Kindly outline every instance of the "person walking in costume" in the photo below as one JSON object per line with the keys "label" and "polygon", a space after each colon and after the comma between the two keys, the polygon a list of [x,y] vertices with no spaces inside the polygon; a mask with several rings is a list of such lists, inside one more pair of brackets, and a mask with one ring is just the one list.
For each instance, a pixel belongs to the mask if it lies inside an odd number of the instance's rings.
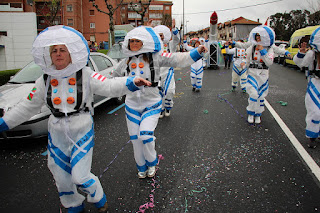
{"label": "person walking in costume", "polygon": [[235,90],[238,85],[239,82],[241,87],[241,88],[244,93],[246,92],[247,73],[246,60],[246,49],[236,47],[231,49],[227,48],[226,49],[227,54],[232,55],[233,55],[233,59],[232,76],[232,80],[231,84],[232,88],[232,91],[236,91]]}
{"label": "person walking in costume", "polygon": [[[201,88],[202,88],[203,74],[204,69],[203,66],[203,56],[202,58],[191,65],[191,70],[190,74],[191,84],[193,88],[192,91],[200,92]],[[187,51],[191,51],[196,48],[199,47],[200,43],[200,41],[198,40],[196,40],[193,47],[192,47],[188,45],[186,39],[186,35],[184,38],[184,47]]]}
{"label": "person walking in costume", "polygon": [[85,197],[78,192],[78,188],[86,194],[88,202],[95,204],[99,212],[106,212],[108,207],[105,193],[98,178],[90,172],[91,168],[92,158],[94,143],[94,125],[92,116],[93,112],[92,104],[93,100],[93,93],[110,97],[118,97],[136,90],[143,85],[151,85],[151,83],[141,78],[126,77],[114,79],[109,79],[93,71],[88,67],[86,67],[89,57],[89,48],[87,43],[81,33],[69,27],[63,26],[54,26],[45,29],[38,35],[33,44],[32,53],[35,63],[41,67],[45,74],[38,79],[29,96],[24,99],[15,107],[9,111],[5,112],[4,116],[0,120],[0,132],[8,130],[26,121],[38,112],[45,103],[51,111],[48,123],[48,166],[54,178],[58,190],[61,203],[70,212],[82,212],[84,209],[84,203]]}
{"label": "person walking in costume", "polygon": [[[165,116],[170,116],[170,110],[172,109],[173,105],[174,104],[173,99],[175,92],[175,87],[174,68],[172,67],[160,67],[160,79],[161,81],[160,85],[162,89],[161,93],[163,97],[162,103],[162,107],[160,115],[160,118],[163,118]],[[154,31],[159,34],[160,37],[163,43],[163,48],[162,52],[165,53],[172,53],[176,52],[177,48],[177,44],[178,45],[180,41],[178,33],[179,32],[177,28],[175,26],[175,21],[173,18],[172,35],[173,33],[173,37],[171,41],[171,32],[169,28],[167,26],[161,25],[154,27]]]}
{"label": "person walking in costume", "polygon": [[248,42],[244,43],[238,42],[234,42],[236,47],[245,48],[247,57],[246,60],[246,65],[248,69],[248,74],[246,88],[247,93],[249,94],[247,110],[248,116],[248,122],[257,124],[261,123],[261,116],[264,109],[264,98],[267,96],[269,88],[269,68],[273,63],[274,56],[274,52],[280,54],[284,54],[290,57],[290,53],[286,50],[282,50],[275,45],[274,46],[275,38],[275,33],[269,26],[261,25],[251,30],[249,37]]}
{"label": "person walking in costume", "polygon": [[300,67],[307,71],[307,75],[308,83],[307,90],[305,98],[305,104],[307,112],[306,119],[306,137],[309,138],[308,147],[312,148],[316,148],[316,139],[320,137],[320,95],[319,97],[320,91],[320,26],[311,34],[310,38],[309,43],[312,49],[307,49],[307,42],[300,43],[298,54],[295,55],[293,61]]}
{"label": "person walking in costume", "polygon": [[141,26],[130,31],[126,36],[122,47],[124,54],[128,57],[120,62],[119,66],[115,70],[113,74],[135,76],[140,76],[152,82],[152,86],[128,95],[127,94],[125,102],[126,118],[129,135],[133,145],[134,156],[136,163],[139,178],[151,177],[155,176],[158,160],[155,148],[155,140],[154,131],[158,122],[162,106],[162,98],[160,92],[159,84],[161,73],[160,67],[175,67],[188,66],[203,57],[201,53],[207,50],[203,45],[191,52],[181,53],[162,53],[162,42],[160,36],[150,27]]}

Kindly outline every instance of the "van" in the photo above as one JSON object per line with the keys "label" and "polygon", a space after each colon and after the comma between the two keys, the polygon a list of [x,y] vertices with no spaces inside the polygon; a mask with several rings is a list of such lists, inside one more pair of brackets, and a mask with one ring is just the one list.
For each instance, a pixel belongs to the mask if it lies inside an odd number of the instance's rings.
{"label": "van", "polygon": [[[299,50],[298,45],[302,42],[300,41],[305,41],[308,43],[309,43],[309,39],[311,35],[314,31],[316,29],[319,27],[320,27],[320,25],[316,25],[318,26],[309,26],[305,28],[300,29],[295,31],[292,35],[289,42],[289,46],[287,49],[290,53],[293,58],[296,54],[297,54]],[[296,65],[293,61],[292,59],[288,59],[288,58],[283,61],[283,65],[286,66],[287,64]]]}

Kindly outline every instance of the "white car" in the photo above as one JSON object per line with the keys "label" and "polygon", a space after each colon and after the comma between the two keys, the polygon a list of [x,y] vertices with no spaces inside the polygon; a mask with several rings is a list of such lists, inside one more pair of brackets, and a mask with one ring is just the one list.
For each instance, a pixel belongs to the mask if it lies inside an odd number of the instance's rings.
{"label": "white car", "polygon": [[[35,82],[43,73],[42,69],[32,61],[27,65],[23,68],[4,85],[0,87],[0,117],[2,117],[5,112],[9,110],[16,105],[17,105],[20,100],[27,97],[31,90],[34,86]],[[20,138],[33,137],[37,137],[46,136],[48,132],[48,119],[51,113],[45,104],[38,113],[29,119],[29,120],[14,128],[0,134],[0,139]],[[88,65],[90,68],[96,72],[98,72],[107,77],[112,77],[112,71],[117,62],[104,54],[96,52],[91,52],[90,55]],[[94,95],[94,108],[111,99],[103,96]],[[118,102],[123,100],[123,97],[119,97],[117,100]]]}

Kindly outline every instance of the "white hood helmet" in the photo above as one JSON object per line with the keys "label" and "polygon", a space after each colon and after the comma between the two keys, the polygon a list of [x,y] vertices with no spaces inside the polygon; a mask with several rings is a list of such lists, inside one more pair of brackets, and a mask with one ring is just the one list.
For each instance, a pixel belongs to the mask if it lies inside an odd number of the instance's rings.
{"label": "white hood helmet", "polygon": [[161,33],[165,36],[164,37],[163,43],[165,44],[169,43],[169,42],[171,39],[171,32],[169,28],[167,26],[163,25],[159,25],[155,27],[154,26],[154,31],[159,34]]}
{"label": "white hood helmet", "polygon": [[[254,44],[256,44],[261,45],[265,47],[268,47],[273,45],[275,41],[275,32],[269,27],[264,25],[260,25],[260,26],[253,28],[250,33],[248,41]],[[259,34],[261,39],[260,43],[259,41],[258,43],[255,39],[256,34]]]}
{"label": "white hood helmet", "polygon": [[[152,52],[159,52],[162,48],[163,44],[159,35],[150,27],[149,27],[142,26],[135,28],[128,33],[125,37],[123,44],[122,49],[123,54],[129,57],[137,55],[144,53]],[[131,51],[129,48],[129,40],[132,39],[137,39],[142,41],[143,45],[140,50],[136,51]]]}
{"label": "white hood helmet", "polygon": [[[58,77],[64,77],[69,76],[86,66],[89,58],[90,51],[86,40],[81,33],[74,29],[73,28],[61,25],[49,27],[42,31],[36,38],[33,44],[31,52],[34,58],[35,63],[41,67],[46,74]],[[64,45],[67,47],[71,57],[71,63],[65,68],[61,70],[56,70],[55,66],[52,63],[49,50],[52,45]]]}
{"label": "white hood helmet", "polygon": [[318,27],[318,28],[314,30],[314,31],[311,35],[309,42],[310,46],[311,46],[318,52],[320,52],[320,27]]}

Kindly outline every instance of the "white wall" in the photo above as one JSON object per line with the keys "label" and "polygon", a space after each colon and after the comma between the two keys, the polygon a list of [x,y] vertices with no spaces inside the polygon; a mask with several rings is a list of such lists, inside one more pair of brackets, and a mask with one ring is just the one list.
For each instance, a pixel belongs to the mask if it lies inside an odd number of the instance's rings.
{"label": "white wall", "polygon": [[34,59],[31,54],[32,44],[37,35],[36,13],[18,13],[4,12],[0,14],[0,31],[6,31],[8,36],[0,36],[0,45],[4,45],[4,49],[0,47],[0,71],[3,70],[17,69],[21,68]]}

